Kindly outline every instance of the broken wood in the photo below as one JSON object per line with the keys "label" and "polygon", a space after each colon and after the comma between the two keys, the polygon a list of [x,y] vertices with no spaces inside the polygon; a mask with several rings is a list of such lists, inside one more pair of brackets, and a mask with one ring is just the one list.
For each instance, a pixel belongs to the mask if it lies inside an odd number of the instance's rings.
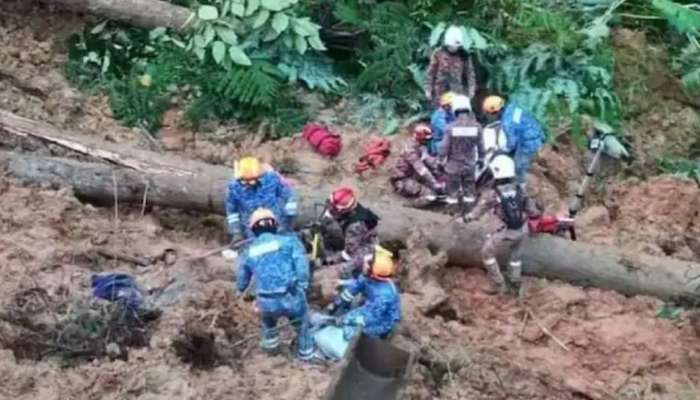
{"label": "broken wood", "polygon": [[88,13],[123,22],[131,25],[148,28],[165,27],[181,31],[191,28],[196,20],[196,16],[190,9],[158,0],[40,0],[46,4],[53,5],[72,11]]}
{"label": "broken wood", "polygon": [[[541,322],[530,308],[527,308],[527,312],[535,323],[545,335],[552,339],[554,342],[567,352],[570,352],[570,349],[557,337],[552,333],[550,329]],[[552,325],[553,326],[557,324],[560,319],[558,317]]]}
{"label": "broken wood", "polygon": [[152,260],[147,258],[142,258],[129,255],[111,249],[105,248],[96,248],[95,251],[99,254],[107,258],[119,260],[141,266],[148,266],[152,264]]}
{"label": "broken wood", "polygon": [[[147,187],[149,204],[220,214],[224,213],[225,190],[231,175],[229,168],[142,150],[121,148],[117,145],[60,131],[48,125],[23,118],[0,109],[0,143],[16,143],[17,137],[32,138],[64,147],[104,163],[89,163],[63,158],[40,157],[12,152],[0,152],[0,167],[4,167],[16,177],[27,182],[72,187],[77,197],[110,205],[114,200],[113,172],[119,183],[117,189],[120,202],[141,205]],[[613,290],[630,295],[651,295],[665,299],[700,298],[700,264],[691,262],[627,252],[616,248],[590,245],[547,235],[534,235],[524,239],[522,252],[525,274],[551,279],[557,279],[581,286],[593,286]],[[426,232],[429,248],[445,250],[449,265],[482,266],[480,251],[489,230],[478,223],[449,222],[450,216],[398,206],[386,200],[366,198],[361,202],[382,216],[379,232],[384,242],[404,242],[418,228]],[[307,224],[316,217],[314,205],[325,201],[332,188],[325,185],[305,184],[301,177],[296,188],[299,193],[300,223]]]}

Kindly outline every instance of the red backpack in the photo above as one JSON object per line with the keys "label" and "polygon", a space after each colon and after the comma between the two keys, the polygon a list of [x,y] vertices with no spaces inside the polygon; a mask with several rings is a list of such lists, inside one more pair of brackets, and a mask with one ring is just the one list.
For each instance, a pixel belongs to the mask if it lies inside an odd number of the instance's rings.
{"label": "red backpack", "polygon": [[342,148],[342,140],[340,135],[331,133],[327,127],[316,124],[310,123],[303,128],[302,136],[315,148],[317,152],[325,156],[334,157],[338,155]]}

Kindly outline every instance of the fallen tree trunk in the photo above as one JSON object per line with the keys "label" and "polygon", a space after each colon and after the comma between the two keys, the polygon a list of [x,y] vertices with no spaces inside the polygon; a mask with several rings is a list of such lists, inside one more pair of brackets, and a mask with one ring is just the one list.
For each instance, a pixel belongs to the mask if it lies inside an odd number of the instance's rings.
{"label": "fallen tree trunk", "polygon": [[190,9],[158,0],[41,0],[47,4],[53,4],[72,11],[91,13],[137,26],[149,28],[164,27],[180,30],[188,29],[194,23],[195,15]]}
{"label": "fallen tree trunk", "polygon": [[[113,201],[115,188],[120,202],[141,203],[147,190],[147,202],[151,204],[223,214],[223,198],[228,176],[220,174],[225,168],[212,166],[204,171],[186,176],[160,172],[140,171],[97,163],[86,163],[68,159],[41,157],[11,152],[0,152],[0,164],[21,180],[34,183],[47,183],[72,187],[77,196],[109,203]],[[557,279],[584,286],[594,286],[614,290],[631,295],[641,294],[667,298],[695,298],[700,292],[700,264],[637,254],[628,254],[617,249],[588,245],[546,235],[528,238],[524,244],[524,270],[526,274],[551,279]],[[468,266],[481,266],[480,250],[487,232],[480,224],[450,223],[448,216],[367,200],[366,204],[378,212],[382,218],[380,234],[384,240],[405,240],[417,227],[429,233],[430,245],[445,250],[451,263]],[[308,220],[314,217],[314,203],[325,200],[325,193],[306,187],[299,187],[301,196],[300,209],[302,219]]]}

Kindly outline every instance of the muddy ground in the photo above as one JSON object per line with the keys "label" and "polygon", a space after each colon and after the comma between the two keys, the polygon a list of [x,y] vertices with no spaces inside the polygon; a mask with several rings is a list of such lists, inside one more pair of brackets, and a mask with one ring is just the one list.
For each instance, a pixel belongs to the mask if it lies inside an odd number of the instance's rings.
{"label": "muddy ground", "polygon": [[[321,399],[337,366],[301,366],[288,353],[268,358],[257,348],[257,321],[252,304],[233,296],[233,267],[218,254],[202,259],[192,259],[225,243],[221,218],[156,208],[99,207],[78,201],[69,190],[26,186],[3,174],[0,178],[0,306],[2,310],[26,309],[38,322],[52,327],[48,311],[66,304],[54,318],[68,318],[79,303],[97,303],[90,299],[90,275],[114,270],[133,274],[154,303],[163,309],[163,317],[151,326],[146,346],[121,349],[127,356],[67,359],[50,353],[30,359],[10,340],[24,334],[18,324],[0,320],[0,399],[231,399]],[[405,321],[394,341],[421,354],[407,388],[408,399],[700,399],[700,339],[685,311],[672,320],[657,317],[664,304],[652,298],[622,296],[611,292],[534,279],[528,281],[528,293],[522,301],[483,295],[479,290],[486,278],[481,270],[449,268],[416,240],[411,252],[402,254]],[[630,166],[609,165],[597,182],[579,221],[582,240],[696,261],[700,260],[700,191],[696,183],[664,175],[647,179],[649,162],[665,148],[678,153],[683,147],[677,141],[700,129],[696,111],[672,102],[675,116],[669,124],[654,106],[643,106],[632,126],[642,127],[634,151],[646,155]],[[0,6],[0,59],[0,108],[111,141],[145,145],[141,133],[122,127],[113,119],[103,95],[89,96],[72,88],[64,78],[65,39],[83,20],[76,17],[50,14],[17,1]],[[386,182],[392,158],[380,170],[357,178],[351,166],[360,155],[367,136],[346,125],[332,126],[344,135],[345,151],[334,163],[312,153],[300,139],[260,144],[253,138],[234,143],[210,140],[209,130],[193,133],[181,121],[180,111],[172,110],[160,137],[165,149],[216,163],[229,163],[233,157],[255,149],[275,165],[293,165],[306,181],[323,180],[355,184],[365,193],[394,199]],[[551,213],[564,210],[588,160],[581,150],[563,141],[545,150],[534,170],[532,193]],[[180,343],[199,332],[204,343],[213,337],[215,354],[191,354]],[[658,141],[654,123],[672,133]],[[205,369],[193,368],[194,356],[200,356]],[[396,150],[405,136],[392,138]],[[442,300],[441,305],[427,312],[426,307]],[[41,287],[44,294],[25,299]]]}

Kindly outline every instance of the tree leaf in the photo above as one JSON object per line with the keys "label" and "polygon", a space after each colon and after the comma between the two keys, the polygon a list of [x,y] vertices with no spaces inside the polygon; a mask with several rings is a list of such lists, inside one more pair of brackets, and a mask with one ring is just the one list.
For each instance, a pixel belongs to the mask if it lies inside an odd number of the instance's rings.
{"label": "tree leaf", "polygon": [[240,47],[236,46],[231,46],[228,51],[230,59],[236,64],[244,66],[251,66],[252,64],[250,59]]}
{"label": "tree leaf", "polygon": [[205,47],[207,46],[212,42],[215,37],[216,34],[214,29],[212,25],[210,24],[209,24],[205,27],[203,37],[204,35],[204,45],[201,47]]}
{"label": "tree leaf", "polygon": [[276,39],[281,35],[278,33],[273,29],[269,28],[266,32],[262,39],[263,42],[268,42],[272,41]]}
{"label": "tree leaf", "polygon": [[318,34],[317,35],[313,35],[308,37],[308,42],[311,47],[315,50],[320,51],[325,51],[326,49],[325,45],[324,44],[321,40]]}
{"label": "tree leaf", "polygon": [[206,46],[206,44],[204,36],[199,34],[194,34],[193,37],[193,41],[196,49],[197,48],[205,48]]}
{"label": "tree leaf", "polygon": [[103,31],[106,26],[106,25],[108,22],[108,20],[106,20],[101,23],[92,28],[93,29],[89,32],[92,33],[90,34],[97,35]]}
{"label": "tree leaf", "polygon": [[225,0],[221,9],[221,14],[220,14],[222,18],[226,17],[231,9],[232,3],[232,1],[230,0]]}
{"label": "tree leaf", "polygon": [[288,34],[284,36],[283,41],[284,45],[289,49],[291,49],[292,48],[294,44],[293,43],[292,36]]}
{"label": "tree leaf", "polygon": [[210,20],[214,20],[218,18],[219,15],[217,10],[216,7],[208,5],[204,5],[199,7],[198,13],[198,17],[202,20],[206,21]]}
{"label": "tree leaf", "polygon": [[259,28],[265,24],[269,18],[270,17],[270,13],[271,12],[266,9],[262,9],[257,15],[254,20],[253,23],[253,28],[255,29]]}
{"label": "tree leaf", "polygon": [[700,30],[700,11],[696,11],[688,7],[681,4],[666,0],[653,0],[652,5],[656,8],[667,18],[670,23],[683,33],[692,33]]}
{"label": "tree leaf", "polygon": [[245,14],[245,6],[242,4],[235,3],[231,5],[231,10],[234,15],[238,17],[243,17]]}
{"label": "tree leaf", "polygon": [[295,47],[299,54],[304,55],[308,48],[308,45],[306,39],[302,36],[295,36],[294,41]]}
{"label": "tree leaf", "polygon": [[193,51],[200,61],[204,61],[205,55],[205,49],[201,47],[194,47]]}
{"label": "tree leaf", "polygon": [[483,50],[488,48],[488,44],[486,40],[477,30],[473,28],[469,28],[468,30],[468,34],[471,40],[472,40],[473,48],[480,49],[478,50]]}
{"label": "tree leaf", "polygon": [[466,50],[470,50],[473,46],[473,42],[467,30],[464,26],[460,26],[460,30],[462,33],[462,47]]}
{"label": "tree leaf", "polygon": [[236,45],[238,41],[236,33],[231,29],[230,28],[220,27],[216,27],[215,30],[217,34],[218,37],[226,43],[232,45]]}
{"label": "tree leaf", "polygon": [[686,74],[682,78],[682,82],[686,90],[690,92],[700,92],[700,66],[696,69]]}
{"label": "tree leaf", "polygon": [[149,40],[153,41],[158,39],[164,36],[166,32],[166,28],[164,27],[157,27],[149,32]]}
{"label": "tree leaf", "polygon": [[384,129],[382,133],[385,136],[395,134],[400,124],[398,119],[395,117],[391,117],[386,123]]}
{"label": "tree leaf", "polygon": [[226,46],[223,42],[219,41],[215,41],[212,46],[212,55],[214,59],[217,64],[221,64],[226,54]]}
{"label": "tree leaf", "polygon": [[285,1],[281,0],[261,0],[261,5],[266,9],[272,11],[280,11],[287,7],[288,5],[289,4]]}
{"label": "tree leaf", "polygon": [[260,7],[260,0],[248,0],[247,7],[245,14],[245,16],[250,16],[254,14]]}
{"label": "tree leaf", "polygon": [[299,35],[304,37],[313,35],[318,33],[318,27],[314,24],[307,18],[294,18],[292,24],[293,28],[295,32]]}
{"label": "tree leaf", "polygon": [[289,24],[289,19],[286,14],[282,12],[277,12],[274,16],[272,20],[272,26],[275,31],[280,34],[288,28]]}
{"label": "tree leaf", "polygon": [[446,29],[446,23],[442,22],[441,22],[432,30],[430,38],[429,43],[431,47],[435,47],[437,46],[439,42],[441,37]]}

